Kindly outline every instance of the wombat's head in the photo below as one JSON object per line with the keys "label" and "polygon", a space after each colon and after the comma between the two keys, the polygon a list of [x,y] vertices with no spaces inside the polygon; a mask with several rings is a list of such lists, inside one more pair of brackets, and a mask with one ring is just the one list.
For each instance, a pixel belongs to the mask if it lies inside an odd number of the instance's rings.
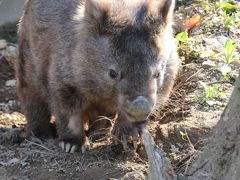
{"label": "wombat's head", "polygon": [[124,114],[131,121],[144,121],[153,109],[157,99],[157,92],[161,91],[161,87],[166,73],[166,66],[173,43],[170,29],[174,3],[173,0],[140,0],[134,1],[124,0],[87,0],[85,4],[84,17],[81,21],[80,28],[84,29],[85,43],[84,51],[87,59],[84,65],[88,72],[83,74],[87,80],[84,86],[92,86],[91,91],[104,99],[110,99],[114,101],[119,109],[120,113]]}

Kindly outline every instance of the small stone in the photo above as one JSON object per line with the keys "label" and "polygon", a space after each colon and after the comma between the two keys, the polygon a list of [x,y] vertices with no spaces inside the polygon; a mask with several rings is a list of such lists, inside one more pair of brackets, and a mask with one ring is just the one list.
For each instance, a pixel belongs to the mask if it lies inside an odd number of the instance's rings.
{"label": "small stone", "polygon": [[174,145],[171,144],[171,151],[174,153],[179,153],[180,152],[179,149],[180,148],[178,148]]}
{"label": "small stone", "polygon": [[207,100],[206,102],[209,106],[213,106],[213,105],[217,104],[217,102],[212,100]]}
{"label": "small stone", "polygon": [[3,49],[7,47],[7,44],[6,40],[2,40],[4,39],[0,40],[0,49]]}
{"label": "small stone", "polygon": [[210,50],[209,49],[216,51],[216,52],[220,52],[223,48],[223,44],[222,44],[215,38],[204,38],[203,40],[205,44],[206,48],[206,49]]}
{"label": "small stone", "polygon": [[226,45],[225,44],[228,39],[226,36],[220,35],[222,36],[218,36],[217,39],[222,45]]}
{"label": "small stone", "polygon": [[208,67],[206,68],[210,67],[213,67],[217,65],[213,62],[214,61],[208,60],[206,61],[205,61],[202,63],[203,67]]}
{"label": "small stone", "polygon": [[13,46],[8,46],[7,49],[8,56],[12,57],[16,57],[17,53],[17,48]]}
{"label": "small stone", "polygon": [[232,68],[227,64],[221,64],[223,65],[219,65],[219,70],[223,75],[227,75],[226,74],[231,72],[232,70]]}
{"label": "small stone", "polygon": [[132,171],[134,172],[129,172],[125,174],[125,176],[121,179],[124,180],[130,180],[134,179],[137,180],[141,180],[146,179],[144,175],[141,171]]}
{"label": "small stone", "polygon": [[15,87],[16,85],[16,80],[14,79],[12,80],[10,80],[6,81],[5,85],[11,87]]}

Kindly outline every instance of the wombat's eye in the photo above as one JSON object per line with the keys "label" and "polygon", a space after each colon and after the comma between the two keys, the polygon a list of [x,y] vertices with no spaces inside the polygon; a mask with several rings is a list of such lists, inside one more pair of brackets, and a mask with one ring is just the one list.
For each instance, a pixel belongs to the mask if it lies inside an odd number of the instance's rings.
{"label": "wombat's eye", "polygon": [[109,71],[109,75],[112,79],[116,79],[118,76],[118,74],[115,70],[111,69]]}
{"label": "wombat's eye", "polygon": [[160,72],[156,72],[153,76],[153,78],[159,78],[160,74]]}

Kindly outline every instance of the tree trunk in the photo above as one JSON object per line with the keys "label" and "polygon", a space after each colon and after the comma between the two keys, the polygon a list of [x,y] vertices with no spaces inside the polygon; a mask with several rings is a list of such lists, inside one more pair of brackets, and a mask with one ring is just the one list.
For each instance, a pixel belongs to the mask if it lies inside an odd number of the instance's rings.
{"label": "tree trunk", "polygon": [[221,116],[220,120],[217,125],[213,132],[212,136],[208,142],[208,144],[205,149],[200,155],[199,157],[189,170],[186,179],[197,180],[206,180],[210,179],[223,180],[240,180],[240,75],[236,82],[235,87],[232,94],[230,99],[224,111]]}

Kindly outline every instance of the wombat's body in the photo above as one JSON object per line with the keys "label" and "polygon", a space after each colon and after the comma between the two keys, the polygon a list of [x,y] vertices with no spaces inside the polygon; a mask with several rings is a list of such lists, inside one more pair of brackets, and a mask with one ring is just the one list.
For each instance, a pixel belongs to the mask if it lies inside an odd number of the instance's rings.
{"label": "wombat's body", "polygon": [[79,145],[83,151],[89,146],[83,125],[96,116],[112,116],[118,114],[114,129],[114,133],[119,139],[129,135],[136,137],[143,126],[149,114],[153,109],[157,99],[162,102],[168,97],[178,70],[179,63],[171,28],[171,19],[173,8],[173,2],[168,0],[156,1],[149,1],[141,0],[131,3],[127,0],[90,0],[86,1],[74,0],[30,0],[26,2],[25,12],[19,24],[19,58],[16,64],[16,74],[18,85],[18,92],[23,112],[28,122],[27,127],[28,136],[33,133],[37,136],[51,136],[50,118],[53,114],[56,118],[58,135],[63,149],[68,152],[72,152],[76,149],[75,145]]}

